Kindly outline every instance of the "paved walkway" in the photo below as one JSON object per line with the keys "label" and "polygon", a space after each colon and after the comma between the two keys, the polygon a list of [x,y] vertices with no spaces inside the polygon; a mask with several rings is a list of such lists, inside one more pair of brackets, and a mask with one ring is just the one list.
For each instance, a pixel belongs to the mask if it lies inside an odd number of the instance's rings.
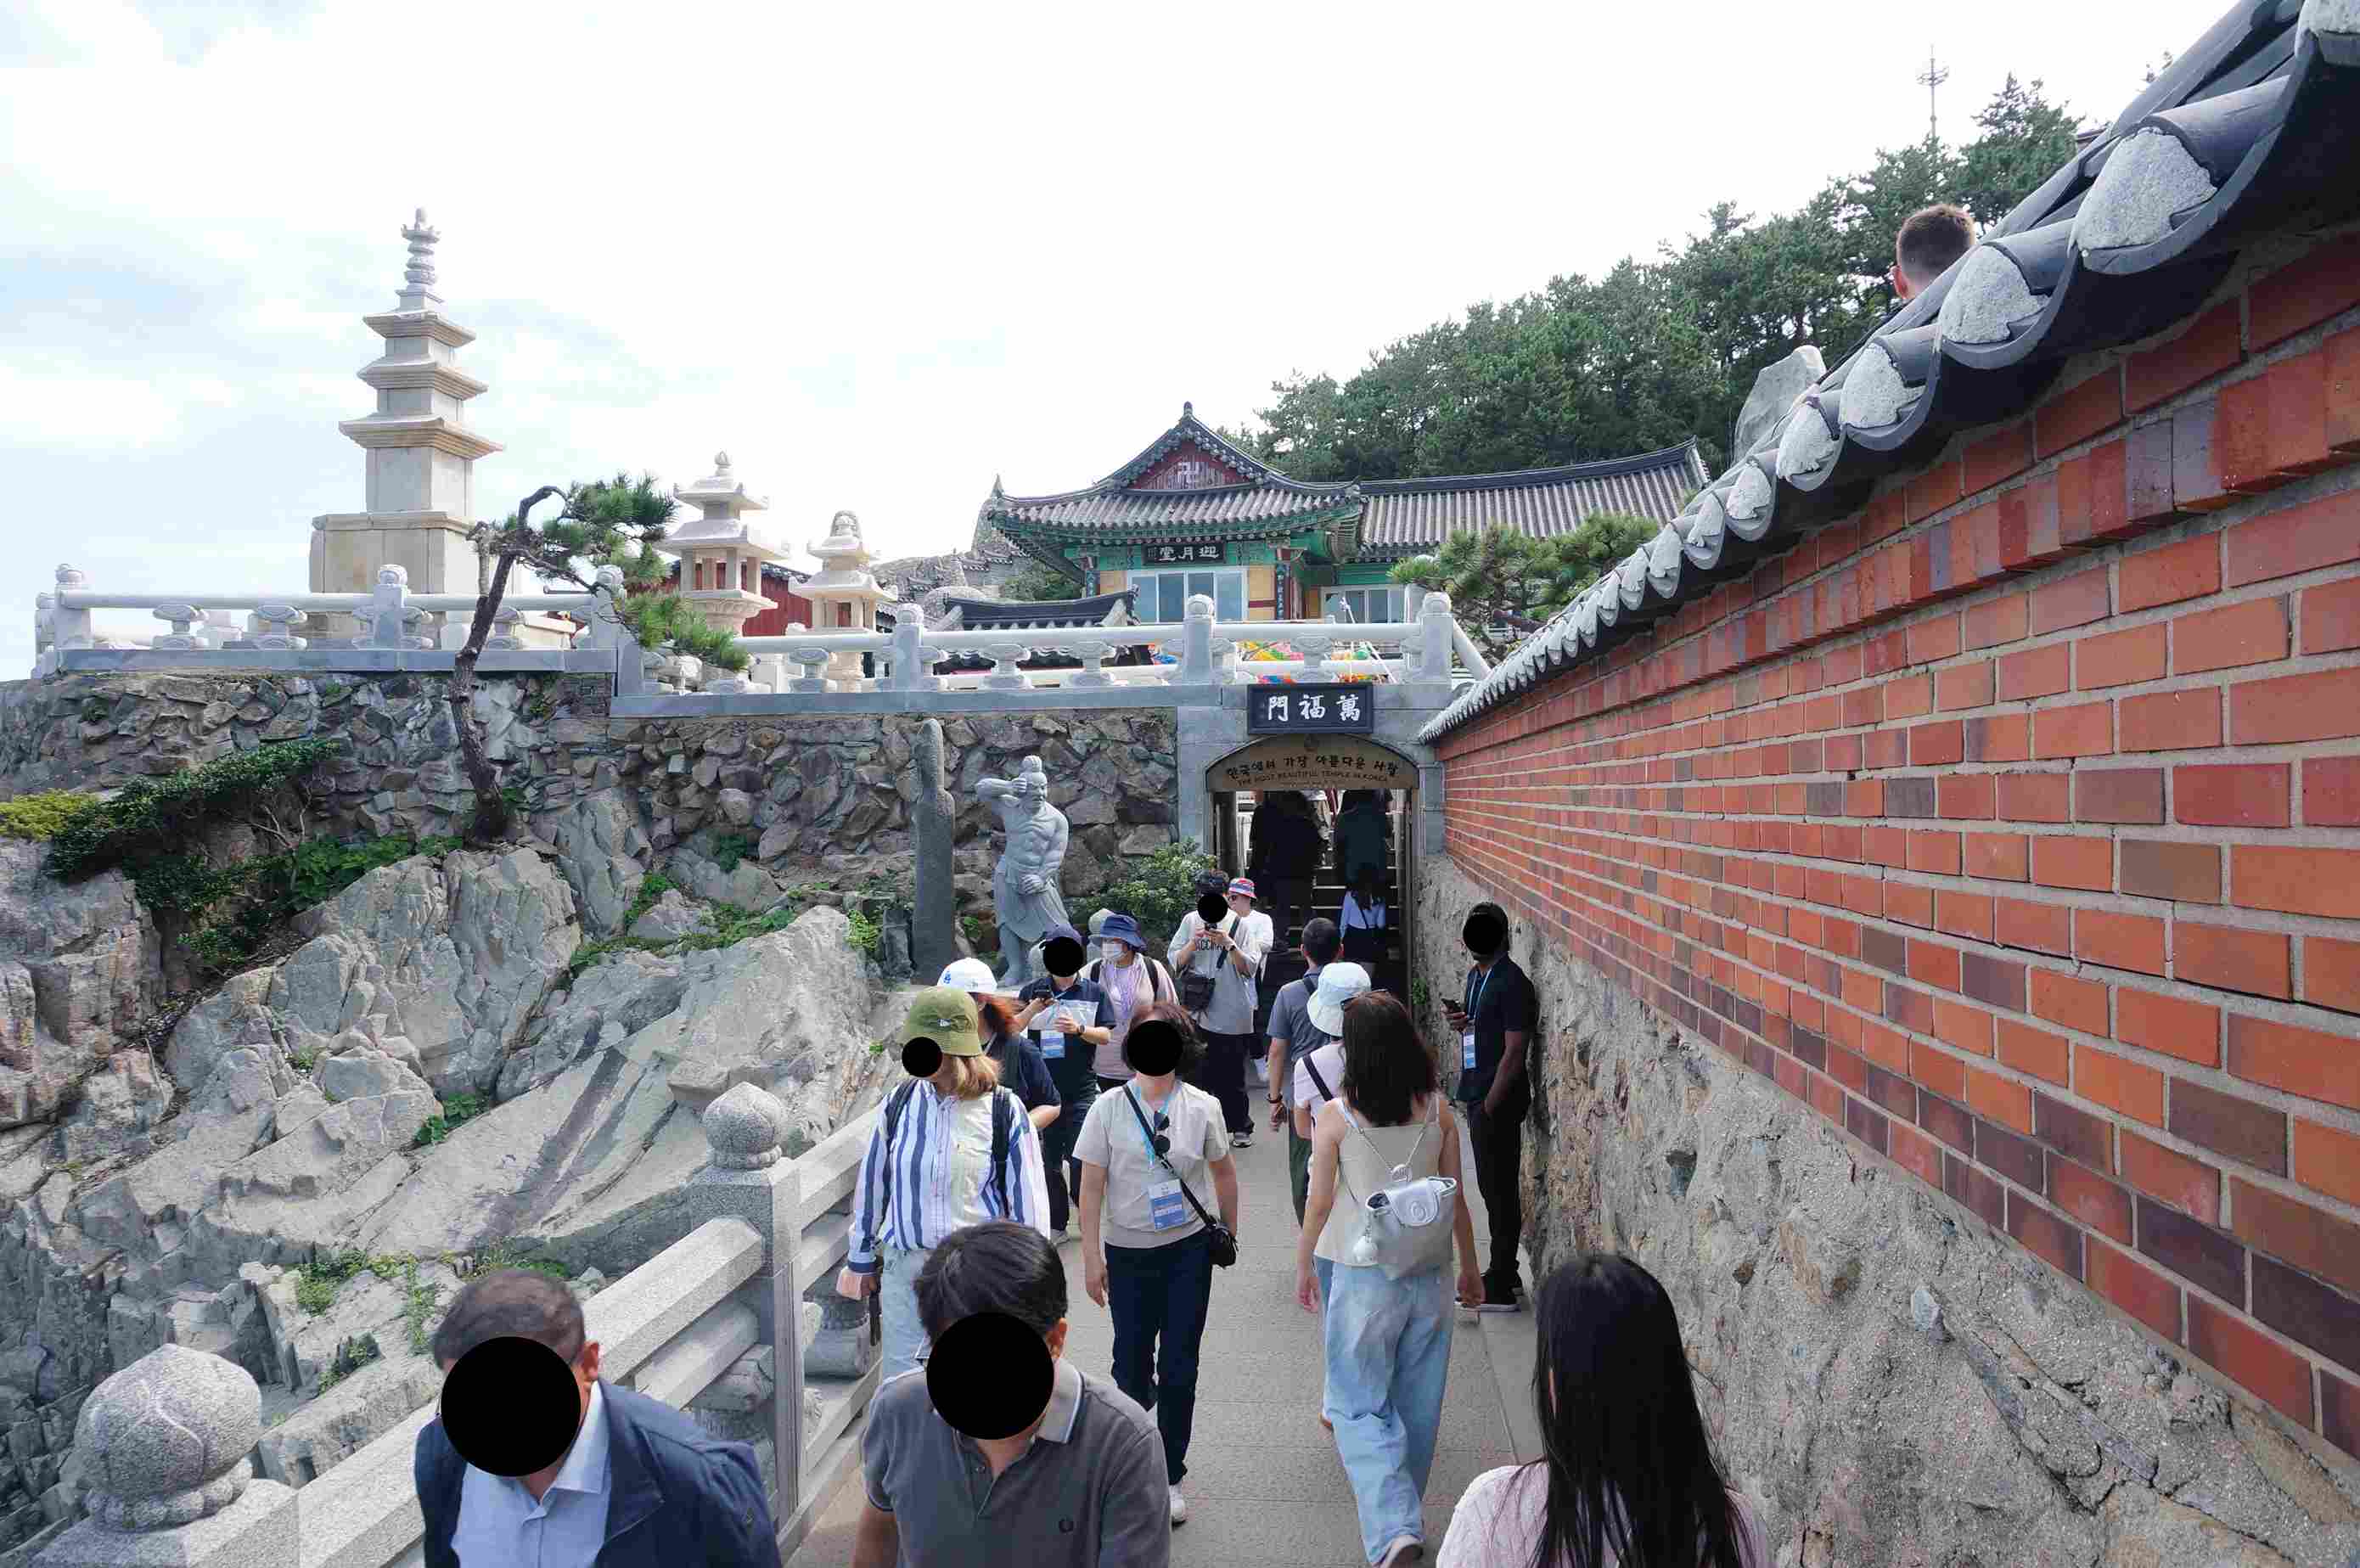
{"label": "paved walkway", "polygon": [[[1175,1568],[1240,1563],[1290,1564],[1308,1568],[1365,1568],[1351,1492],[1330,1437],[1318,1422],[1321,1367],[1317,1322],[1293,1299],[1295,1223],[1288,1196],[1285,1136],[1263,1133],[1238,1157],[1242,1187],[1240,1265],[1216,1276],[1209,1324],[1203,1343],[1196,1427],[1184,1490],[1191,1516],[1174,1536]],[[1535,1334],[1529,1313],[1483,1317],[1463,1312],[1457,1316],[1439,1444],[1426,1496],[1428,1553],[1438,1551],[1456,1499],[1473,1478],[1491,1467],[1540,1456],[1529,1397]],[[1067,1354],[1092,1374],[1107,1376],[1112,1357],[1110,1320],[1082,1291],[1079,1243],[1064,1247],[1073,1299]],[[847,1487],[791,1563],[791,1568],[836,1568],[848,1563],[861,1495],[858,1481]],[[1484,1236],[1482,1211],[1470,1183],[1479,1238]],[[1472,1169],[1462,1135],[1462,1163]]]}

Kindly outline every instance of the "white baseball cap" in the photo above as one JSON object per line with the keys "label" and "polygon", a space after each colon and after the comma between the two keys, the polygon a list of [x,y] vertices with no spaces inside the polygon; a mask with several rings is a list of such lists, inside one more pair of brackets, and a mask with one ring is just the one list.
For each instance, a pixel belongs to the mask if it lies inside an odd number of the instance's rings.
{"label": "white baseball cap", "polygon": [[1369,992],[1373,984],[1366,970],[1359,964],[1349,962],[1329,963],[1320,970],[1315,989],[1306,1008],[1312,1025],[1328,1035],[1340,1036],[1343,1027],[1343,1008],[1349,1000]]}
{"label": "white baseball cap", "polygon": [[981,959],[969,957],[952,961],[942,972],[937,983],[971,992],[989,992],[997,990],[997,980],[989,965]]}

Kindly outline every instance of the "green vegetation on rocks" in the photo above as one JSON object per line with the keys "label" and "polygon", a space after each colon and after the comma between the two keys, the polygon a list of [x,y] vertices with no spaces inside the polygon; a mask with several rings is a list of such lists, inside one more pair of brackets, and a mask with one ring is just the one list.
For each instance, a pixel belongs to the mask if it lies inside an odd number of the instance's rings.
{"label": "green vegetation on rocks", "polygon": [[73,817],[100,803],[95,795],[78,791],[45,791],[0,801],[0,836],[41,841],[51,839]]}

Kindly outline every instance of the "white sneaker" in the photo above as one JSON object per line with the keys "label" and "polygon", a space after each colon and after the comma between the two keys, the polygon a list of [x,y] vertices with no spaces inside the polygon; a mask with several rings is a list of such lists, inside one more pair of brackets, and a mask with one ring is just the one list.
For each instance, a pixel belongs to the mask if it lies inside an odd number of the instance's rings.
{"label": "white sneaker", "polygon": [[1186,1506],[1177,1484],[1168,1486],[1170,1523],[1176,1527],[1185,1522],[1187,1515]]}
{"label": "white sneaker", "polygon": [[1423,1542],[1410,1537],[1401,1537],[1391,1542],[1380,1560],[1379,1568],[1396,1568],[1400,1564],[1422,1562],[1425,1556]]}

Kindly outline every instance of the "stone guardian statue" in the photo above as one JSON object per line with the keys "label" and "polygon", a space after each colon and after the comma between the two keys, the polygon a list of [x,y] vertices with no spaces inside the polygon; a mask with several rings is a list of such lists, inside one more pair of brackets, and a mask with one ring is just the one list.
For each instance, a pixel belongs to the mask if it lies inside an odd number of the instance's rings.
{"label": "stone guardian statue", "polygon": [[1048,782],[1038,756],[1025,757],[1014,780],[980,779],[974,788],[978,798],[995,804],[1008,838],[994,877],[994,897],[1004,966],[1002,986],[1019,986],[1033,975],[1030,949],[1052,927],[1068,921],[1059,885],[1059,872],[1068,846],[1069,826],[1065,816],[1048,803]]}

